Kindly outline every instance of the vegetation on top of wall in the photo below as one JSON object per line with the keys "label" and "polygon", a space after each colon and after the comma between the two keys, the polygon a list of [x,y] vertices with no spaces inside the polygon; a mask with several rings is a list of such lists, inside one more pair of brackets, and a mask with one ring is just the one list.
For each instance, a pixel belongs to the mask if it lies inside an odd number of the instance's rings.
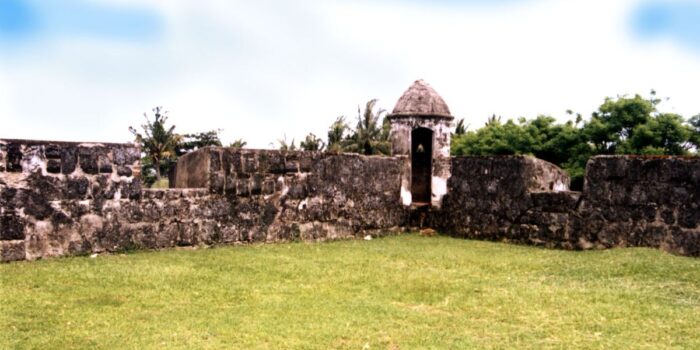
{"label": "vegetation on top of wall", "polygon": [[[696,151],[700,145],[700,114],[686,121],[681,115],[670,113],[660,113],[657,108],[661,100],[656,97],[656,93],[652,90],[650,98],[621,96],[606,99],[588,121],[583,121],[581,114],[576,114],[576,120],[559,123],[551,116],[539,116],[533,119],[520,118],[516,121],[510,119],[503,122],[500,117],[492,116],[482,128],[455,135],[450,149],[453,155],[497,155],[530,154],[558,165],[566,170],[572,178],[572,189],[582,189],[586,162],[592,156],[602,154],[684,155],[689,155]],[[574,115],[572,111],[567,111],[568,115]]]}
{"label": "vegetation on top of wall", "polygon": [[[175,125],[167,126],[168,112],[161,107],[156,107],[152,109],[155,118],[151,121],[146,113],[143,113],[147,123],[141,125],[142,133],[133,127],[129,127],[130,132],[136,137],[136,141],[140,146],[144,155],[141,161],[142,169],[142,181],[147,187],[168,188],[167,179],[161,179],[162,174],[168,174],[176,163],[178,157],[202,147],[209,146],[222,146],[219,136],[220,129],[190,134],[179,134],[175,132]],[[234,144],[240,148],[244,147],[246,142],[239,139]]]}
{"label": "vegetation on top of wall", "polygon": [[358,106],[357,125],[353,128],[349,125],[345,116],[339,116],[329,127],[326,142],[311,132],[297,146],[294,140],[290,143],[284,138],[277,141],[279,149],[283,151],[295,150],[312,151],[322,151],[334,153],[357,153],[367,155],[391,155],[390,128],[389,120],[385,118],[386,110],[376,107],[378,99],[372,99],[365,104],[364,110]]}
{"label": "vegetation on top of wall", "polygon": [[386,110],[380,108],[376,108],[377,99],[372,99],[366,103],[364,111],[358,106],[358,120],[355,128],[353,129],[346,123],[344,115],[339,117],[329,126],[327,151],[338,152],[358,153],[366,155],[375,155],[380,154],[387,155],[391,155],[390,129],[390,125],[387,118],[385,118]]}
{"label": "vegetation on top of wall", "polygon": [[129,127],[129,131],[135,136],[137,142],[148,159],[144,159],[143,165],[144,169],[143,173],[148,174],[153,173],[148,169],[153,169],[155,181],[161,180],[161,163],[167,162],[172,158],[176,156],[176,148],[178,144],[182,139],[182,136],[175,133],[175,126],[166,127],[168,112],[159,107],[153,108],[154,118],[152,122],[144,112],[146,123],[141,126],[143,133],[139,132],[135,127]]}
{"label": "vegetation on top of wall", "polygon": [[176,155],[180,156],[206,146],[217,146],[221,148],[222,144],[219,138],[220,129],[217,129],[204,132],[181,135],[182,139],[176,147]]}
{"label": "vegetation on top of wall", "polygon": [[[177,162],[178,157],[205,146],[223,146],[219,137],[220,129],[190,134],[179,134],[175,132],[175,125],[167,126],[167,112],[161,107],[153,108],[154,118],[152,122],[144,112],[146,123],[141,126],[142,131],[129,127],[144,153],[142,160],[142,181],[147,187],[151,187],[156,183],[165,186],[161,180],[162,174],[168,174]],[[366,103],[363,111],[358,105],[358,114],[356,127],[352,128],[347,124],[344,116],[338,117],[329,129],[327,143],[311,132],[297,145],[294,139],[289,143],[285,137],[277,141],[279,150],[290,151],[295,150],[358,153],[368,155],[382,154],[391,155],[390,128],[389,121],[385,118],[386,110],[376,107],[377,99],[372,99]],[[237,139],[227,147],[239,149],[246,147],[247,142],[242,139]]]}
{"label": "vegetation on top of wall", "polygon": [[323,150],[325,146],[325,142],[324,142],[313,133],[309,133],[304,140],[302,140],[300,144],[300,148],[305,151],[319,151]]}
{"label": "vegetation on top of wall", "polygon": [[234,149],[240,149],[244,148],[247,144],[247,142],[242,139],[236,139],[235,141],[228,145],[230,146],[227,147]]}

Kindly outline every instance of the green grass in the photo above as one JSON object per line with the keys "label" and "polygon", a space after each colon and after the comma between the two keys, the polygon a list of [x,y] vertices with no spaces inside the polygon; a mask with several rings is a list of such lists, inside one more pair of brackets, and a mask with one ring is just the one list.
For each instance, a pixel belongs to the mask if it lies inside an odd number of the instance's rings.
{"label": "green grass", "polygon": [[362,349],[471,348],[502,349],[585,348],[700,349],[700,260],[676,256],[650,249],[616,249],[604,251],[571,252],[447,238],[406,235],[375,240],[224,247],[198,250],[175,250],[96,257],[79,257],[0,265],[0,349],[30,348],[159,349],[165,348]]}

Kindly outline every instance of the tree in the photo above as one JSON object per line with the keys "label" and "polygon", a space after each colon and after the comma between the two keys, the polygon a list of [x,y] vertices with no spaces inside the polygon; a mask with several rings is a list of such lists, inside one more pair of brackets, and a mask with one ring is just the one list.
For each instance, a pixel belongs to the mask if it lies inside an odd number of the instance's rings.
{"label": "tree", "polygon": [[220,129],[210,130],[211,131],[197,133],[193,134],[186,134],[182,135],[182,139],[178,145],[176,150],[177,156],[180,156],[203,147],[210,146],[217,146],[221,148],[222,144],[219,138]]}
{"label": "tree", "polygon": [[653,117],[652,113],[656,112],[656,105],[661,101],[654,97],[656,93],[653,90],[651,99],[644,99],[640,95],[636,95],[632,98],[622,96],[615,99],[610,98],[606,98],[603,104],[599,107],[598,111],[593,113],[590,122],[584,124],[584,132],[596,148],[596,153],[606,154],[627,153],[632,153],[634,149],[630,149],[629,140],[634,137],[635,128],[639,125],[645,124]]}
{"label": "tree", "polygon": [[375,110],[375,106],[378,100],[374,99],[367,102],[363,112],[358,105],[358,123],[352,134],[345,140],[344,150],[348,152],[366,154],[364,155],[382,154],[389,155],[391,151],[391,145],[389,140],[390,130],[390,126],[388,120],[384,119],[380,126],[380,121],[387,110],[381,109]]}
{"label": "tree", "polygon": [[247,142],[241,139],[238,139],[236,140],[228,146],[229,148],[236,149],[243,149],[247,144]]}
{"label": "tree", "polygon": [[630,153],[647,154],[681,155],[686,154],[692,142],[691,138],[693,129],[689,126],[684,124],[684,118],[676,114],[667,113],[665,114],[659,114],[645,123],[640,125],[636,126],[628,148]]}
{"label": "tree", "polygon": [[519,124],[510,119],[505,123],[501,123],[500,118],[493,117],[490,118],[483,128],[474,131],[466,132],[464,135],[456,137],[451,146],[452,153],[456,155],[504,155],[527,154],[533,153],[533,148],[534,140],[532,135],[528,134],[521,124],[525,120],[521,120]]}
{"label": "tree", "polygon": [[465,127],[464,123],[464,119],[461,119],[457,122],[453,136],[460,136],[465,134],[466,132],[467,127]]}
{"label": "tree", "polygon": [[[453,155],[491,155],[530,154],[558,165],[567,171],[571,177],[573,189],[582,189],[586,162],[592,156],[599,154],[649,154],[680,155],[687,154],[690,147],[700,147],[700,115],[692,118],[687,124],[681,115],[666,113],[659,113],[656,106],[662,101],[656,97],[656,92],[652,91],[650,99],[645,99],[636,94],[633,98],[625,97],[607,98],[590,119],[579,126],[583,119],[580,114],[576,114],[576,120],[560,124],[550,116],[539,116],[531,120],[519,119],[517,123],[512,120],[502,123],[501,118],[494,115],[490,117],[484,127],[475,131],[470,131],[453,139],[451,150]],[[567,115],[574,116],[574,111],[566,110]]]}
{"label": "tree", "polygon": [[346,133],[349,128],[345,121],[345,116],[338,116],[335,121],[329,128],[328,133],[328,142],[326,150],[330,152],[342,152],[344,148],[344,143],[346,140]]}
{"label": "tree", "polygon": [[154,119],[152,123],[145,112],[144,116],[146,123],[141,126],[143,130],[143,134],[139,133],[135,128],[129,126],[129,130],[136,138],[136,142],[140,144],[142,152],[151,159],[155,175],[157,181],[161,179],[161,167],[163,162],[177,156],[175,150],[181,138],[181,137],[174,132],[175,126],[166,127],[167,117],[168,112],[163,110],[162,107],[153,107]]}
{"label": "tree", "polygon": [[700,155],[700,114],[694,116],[688,121],[690,134],[689,137],[689,141],[695,149],[697,154]]}
{"label": "tree", "polygon": [[300,149],[304,150],[305,151],[321,151],[325,147],[325,143],[320,139],[316,137],[313,133],[309,133],[305,138],[305,140],[301,141],[300,145]]}
{"label": "tree", "polygon": [[279,146],[279,150],[282,151],[295,151],[297,150],[297,146],[295,145],[295,141],[293,138],[290,144],[287,141],[286,134],[283,139],[278,139]]}

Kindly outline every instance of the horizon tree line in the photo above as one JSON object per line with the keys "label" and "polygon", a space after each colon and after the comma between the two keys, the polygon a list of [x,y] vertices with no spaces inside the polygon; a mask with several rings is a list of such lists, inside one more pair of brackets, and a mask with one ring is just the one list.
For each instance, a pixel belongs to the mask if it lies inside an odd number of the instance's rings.
{"label": "horizon tree line", "polygon": [[[451,147],[451,155],[532,155],[560,166],[572,177],[572,189],[582,189],[586,161],[593,156],[603,154],[677,155],[697,156],[700,148],[700,114],[687,119],[677,114],[659,112],[658,106],[662,101],[653,89],[647,99],[637,95],[631,97],[624,95],[613,98],[607,97],[587,121],[579,114],[567,109],[566,114],[574,119],[559,123],[553,116],[541,115],[531,119],[523,118],[502,120],[501,116],[492,115],[481,128],[470,130],[462,118],[456,122]],[[319,151],[335,153],[357,153],[367,155],[391,155],[390,125],[386,117],[386,110],[377,107],[377,99],[368,100],[363,109],[358,105],[356,125],[351,127],[345,116],[341,115],[330,124],[325,141],[311,132],[297,146],[294,139],[289,143],[285,137],[277,141],[277,148],[283,151]],[[146,123],[141,126],[142,132],[128,127],[145,154],[142,163],[145,184],[149,185],[161,180],[163,173],[168,173],[179,156],[205,146],[223,146],[219,137],[220,129],[190,134],[176,134],[174,125],[167,127],[168,113],[161,107],[155,107],[153,121],[144,113]],[[238,139],[226,146],[239,149],[248,145],[243,139]]]}

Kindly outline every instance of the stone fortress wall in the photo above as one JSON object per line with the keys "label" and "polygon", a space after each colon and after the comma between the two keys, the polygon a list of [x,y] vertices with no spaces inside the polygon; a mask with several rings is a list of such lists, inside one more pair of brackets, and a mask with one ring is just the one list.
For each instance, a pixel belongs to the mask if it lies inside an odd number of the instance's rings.
{"label": "stone fortress wall", "polygon": [[565,180],[561,173],[550,169],[553,165],[539,167],[534,165],[538,162],[547,163],[530,157],[453,157],[452,176],[448,182],[448,191],[441,209],[429,212],[429,225],[444,233],[457,237],[503,241],[554,248],[577,249],[624,247],[655,247],[681,255],[700,256],[700,158],[640,156],[597,156],[588,161],[583,192],[556,191]]}
{"label": "stone fortress wall", "polygon": [[223,148],[205,148],[182,157],[173,180],[178,188],[159,190],[142,189],[139,177],[139,150],[130,144],[79,143],[0,140],[0,260],[7,261],[141,249],[154,249],[178,246],[350,238],[369,234],[378,235],[429,227],[456,237],[495,240],[566,249],[583,249],[633,246],[656,247],[682,255],[700,256],[700,182],[700,158],[609,156],[594,157],[588,164],[584,192],[560,191],[568,186],[568,177],[554,165],[529,156],[451,157],[452,175],[441,207],[415,208],[402,205],[401,184],[406,158],[262,150],[234,150]]}
{"label": "stone fortress wall", "polygon": [[0,261],[7,261],[141,249],[248,242],[266,242],[347,238],[369,233],[377,235],[400,230],[409,212],[400,204],[400,182],[402,159],[393,157],[369,157],[347,154],[336,155],[306,152],[287,152],[206,148],[185,156],[178,166],[176,183],[186,187],[160,190],[142,189],[139,177],[139,149],[128,144],[74,143],[13,140],[0,140]]}

